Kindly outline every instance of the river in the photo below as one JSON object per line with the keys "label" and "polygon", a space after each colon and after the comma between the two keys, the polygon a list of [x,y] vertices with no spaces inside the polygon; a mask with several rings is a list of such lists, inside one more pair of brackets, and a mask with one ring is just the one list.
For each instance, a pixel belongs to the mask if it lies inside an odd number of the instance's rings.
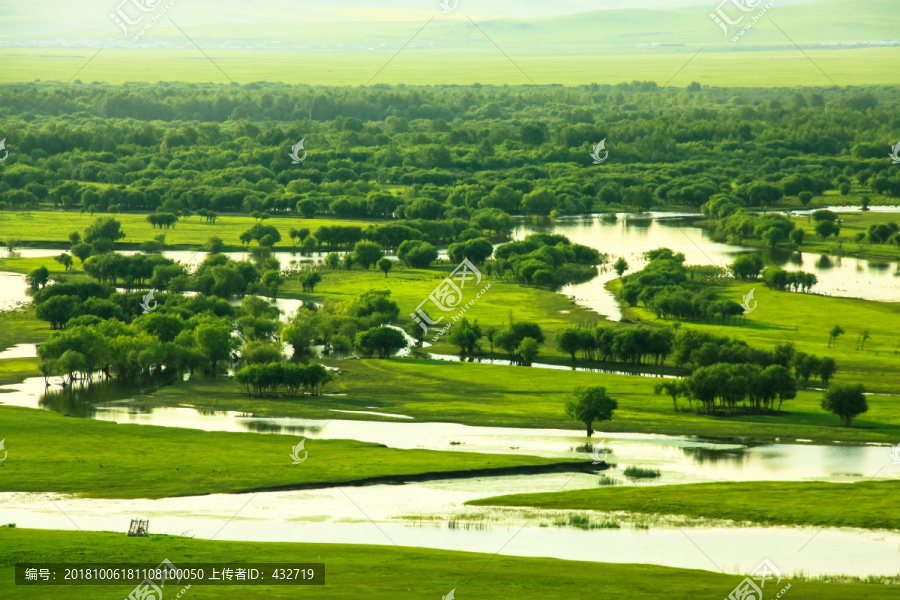
{"label": "river", "polygon": [[[22,527],[124,531],[135,516],[151,518],[151,532],[230,540],[319,542],[411,546],[601,562],[643,563],[735,573],[748,571],[766,556],[787,573],[867,575],[894,575],[900,554],[900,534],[840,528],[735,527],[725,523],[632,517],[583,511],[593,522],[617,521],[621,528],[583,530],[566,525],[568,511],[538,511],[464,506],[465,501],[500,494],[594,488],[598,476],[579,473],[444,480],[407,484],[177,498],[124,500],[87,499],[55,494],[0,493],[0,523],[11,522]],[[191,406],[138,408],[128,403],[133,399],[152,400],[139,390],[114,383],[96,383],[90,391],[46,389],[42,378],[30,378],[20,384],[3,386],[0,404],[52,410],[79,417],[126,423],[262,435],[283,434],[295,441],[305,437],[312,461],[317,439],[353,439],[405,449],[514,454],[588,460],[581,432],[567,430],[482,427],[419,421],[408,415],[386,413],[377,405],[355,413],[382,416],[382,421],[346,420],[344,411],[335,410],[333,419],[261,418],[242,413],[199,410]],[[605,475],[633,486],[621,473],[629,465],[660,469],[661,478],[641,484],[650,497],[655,485],[731,481],[830,481],[836,484],[873,478],[900,478],[900,466],[892,464],[888,448],[878,446],[816,445],[790,439],[774,444],[754,445],[735,440],[708,440],[693,437],[599,432],[592,441],[610,451],[608,461],[616,466]],[[686,254],[688,264],[727,265],[737,254],[755,250],[716,243],[692,223],[693,216],[668,214],[622,215],[615,223],[591,217],[558,219],[550,229],[524,222],[514,233],[517,240],[534,231],[553,231],[614,256],[625,256],[633,271],[642,267],[641,253],[663,245]],[[900,280],[891,264],[833,257],[828,265],[816,255],[766,254],[768,261],[815,272],[820,280],[816,292],[881,300],[900,298]],[[616,276],[608,270],[592,281],[564,289],[581,303],[615,319],[621,318],[616,303],[602,284]],[[0,273],[0,310],[28,302],[23,276]],[[35,346],[24,344],[0,351],[0,360],[35,356]],[[167,255],[194,265],[204,253],[172,252]],[[299,257],[278,253],[284,267]],[[283,310],[296,310],[297,300],[280,304]],[[22,250],[25,257],[44,250]]]}
{"label": "river", "polygon": [[[646,263],[642,255],[649,250],[665,246],[686,256],[686,264],[727,267],[739,254],[759,251],[767,264],[773,264],[789,270],[801,270],[815,274],[819,281],[812,291],[819,294],[891,302],[900,301],[900,263],[796,252],[782,249],[764,251],[712,241],[707,231],[693,224],[701,215],[686,213],[649,212],[640,214],[619,213],[615,221],[603,219],[598,215],[560,218],[550,223],[540,224],[523,220],[513,234],[516,240],[535,232],[562,234],[574,242],[589,246],[611,256],[610,264],[621,255],[629,264],[629,272],[640,270]],[[562,293],[573,297],[577,303],[615,320],[621,320],[621,312],[615,297],[603,286],[618,276],[612,269],[605,269],[592,281],[564,287]]]}

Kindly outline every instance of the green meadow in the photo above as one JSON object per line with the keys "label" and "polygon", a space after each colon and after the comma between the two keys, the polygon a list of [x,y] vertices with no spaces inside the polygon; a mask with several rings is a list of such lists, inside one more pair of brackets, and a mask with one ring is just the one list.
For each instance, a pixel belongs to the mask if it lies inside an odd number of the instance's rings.
{"label": "green meadow", "polygon": [[107,498],[152,498],[219,493],[241,493],[263,489],[301,485],[337,486],[370,477],[415,475],[552,464],[559,460],[524,456],[394,449],[353,440],[307,440],[304,446],[309,458],[294,466],[290,450],[303,439],[301,435],[249,435],[245,433],[209,432],[74,418],[54,412],[12,407],[0,407],[8,459],[1,464],[0,491],[55,492]]}
{"label": "green meadow", "polygon": [[[253,52],[218,49],[207,51],[210,61],[194,49],[104,49],[91,61],[96,49],[4,48],[0,53],[4,68],[0,73],[0,83],[15,83],[35,80],[68,82],[76,72],[81,86],[95,81],[116,85],[132,82],[242,83],[265,81],[292,84],[347,86],[367,84],[444,85],[470,85],[475,83],[499,85],[560,85],[615,84],[636,79],[682,89],[694,80],[704,85],[735,87],[831,87],[830,78],[844,85],[895,85],[900,58],[895,48],[820,49],[807,47],[802,53],[785,41],[778,49],[761,52],[728,48],[724,51],[695,44],[664,52],[636,48],[627,54],[608,49],[570,55],[506,50],[513,62],[484,38],[473,48],[406,51],[391,59],[397,49],[351,52],[262,50]],[[821,66],[827,77],[811,61]]]}
{"label": "green meadow", "polygon": [[[380,412],[410,416],[421,422],[449,422],[483,426],[570,429],[574,437],[583,437],[583,425],[567,417],[562,408],[577,386],[603,385],[620,404],[612,420],[594,426],[602,432],[637,432],[729,438],[790,443],[799,438],[827,444],[835,441],[893,443],[900,435],[900,406],[889,396],[869,396],[869,412],[856,418],[851,429],[840,427],[838,418],[820,409],[821,392],[801,390],[796,399],[785,402],[782,414],[717,417],[688,412],[674,413],[670,397],[653,395],[656,378],[559,370],[408,359],[328,361],[341,371],[325,389],[327,394],[346,394],[295,399],[252,399],[228,379],[203,379],[154,389],[134,400],[141,406],[190,405],[208,409],[246,412],[261,417],[290,417],[326,419],[396,420],[387,417],[334,413],[332,409]],[[687,402],[679,399],[680,406],[687,407]]]}
{"label": "green meadow", "polygon": [[900,259],[900,247],[892,246],[888,243],[880,244],[869,243],[865,241],[859,242],[855,240],[856,235],[860,233],[865,234],[871,225],[900,221],[900,215],[893,213],[880,213],[871,211],[849,213],[838,213],[841,224],[841,231],[837,240],[832,239],[822,240],[814,231],[815,222],[811,218],[801,217],[792,218],[796,226],[805,230],[804,242],[799,249],[805,252],[854,256],[862,258],[896,260]]}
{"label": "green meadow", "polygon": [[[230,247],[241,249],[239,238],[240,234],[253,226],[257,220],[247,215],[229,214],[220,215],[215,223],[207,224],[200,215],[180,219],[173,228],[166,230],[155,229],[146,221],[147,213],[126,213],[111,215],[106,213],[70,212],[54,211],[8,211],[0,212],[0,240],[16,239],[24,246],[41,247],[48,243],[55,243],[62,249],[69,249],[68,235],[72,232],[83,233],[86,227],[99,217],[113,217],[121,223],[126,236],[119,244],[136,244],[153,239],[163,232],[166,236],[166,245],[178,249],[199,247],[204,244],[212,237],[219,237]],[[282,236],[281,249],[291,248],[289,233],[291,228],[307,228],[314,234],[320,227],[339,225],[365,227],[375,221],[359,221],[322,218],[308,219],[288,217],[274,217],[266,220],[265,224],[277,227]]]}
{"label": "green meadow", "polygon": [[[478,506],[498,506],[627,512],[730,520],[739,523],[748,522],[769,526],[854,527],[872,529],[900,529],[900,516],[894,508],[896,495],[900,490],[900,481],[868,481],[852,483],[808,482],[764,482],[708,483],[683,485],[603,487],[552,493],[517,494],[474,500],[466,504]],[[885,462],[890,462],[885,450]]]}
{"label": "green meadow", "polygon": [[[586,589],[610,598],[634,597],[649,600],[725,597],[742,579],[737,575],[636,564],[603,564],[542,558],[526,558],[414,548],[342,544],[256,543],[190,539],[156,535],[144,538],[131,538],[114,533],[28,530],[0,527],[0,578],[12,582],[14,563],[26,561],[64,562],[157,563],[167,559],[177,566],[188,563],[285,563],[316,562],[325,564],[325,586],[287,586],[192,586],[184,596],[199,599],[239,598],[249,600],[310,598],[392,600],[439,598],[454,589],[460,598],[514,598],[524,600],[582,597]],[[889,586],[854,583],[824,583],[807,581],[793,584],[789,592],[793,599],[824,600],[868,599],[878,600],[894,598],[897,592]],[[17,587],[13,597],[24,600],[94,600],[100,595],[117,598],[129,595],[134,585],[101,587],[91,586]]]}
{"label": "green meadow", "polygon": [[[835,382],[863,382],[869,391],[900,394],[900,382],[896,377],[900,364],[900,304],[777,291],[766,288],[761,281],[730,282],[719,287],[720,296],[738,301],[753,288],[757,306],[755,310],[741,319],[725,326],[715,323],[685,322],[680,326],[694,328],[747,341],[750,345],[770,348],[779,343],[792,342],[800,351],[834,358],[838,366]],[[639,306],[626,309],[625,313],[633,318],[652,323],[658,322],[654,313]],[[829,332],[834,325],[840,325],[846,332],[832,347],[828,347]],[[871,333],[863,349],[857,349],[859,334],[866,329]]]}

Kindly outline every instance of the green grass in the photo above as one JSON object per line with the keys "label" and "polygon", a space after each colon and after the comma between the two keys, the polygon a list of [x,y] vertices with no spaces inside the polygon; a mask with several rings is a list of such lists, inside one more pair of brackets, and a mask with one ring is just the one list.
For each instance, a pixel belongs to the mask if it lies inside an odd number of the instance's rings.
{"label": "green grass", "polygon": [[[194,586],[183,596],[196,600],[230,598],[244,600],[293,599],[298,597],[337,600],[416,600],[441,597],[456,588],[459,598],[514,598],[524,600],[584,597],[585,590],[602,590],[603,597],[654,600],[725,597],[741,580],[741,576],[646,565],[593,563],[542,558],[525,558],[427,549],[338,544],[260,543],[196,540],[167,536],[129,538],[121,533],[90,533],[0,528],[0,591],[22,600],[94,600],[101,597],[125,598],[135,586],[85,586],[13,587],[13,569],[15,562],[136,562],[157,564],[166,558],[174,564],[239,562],[274,563],[320,562],[325,564],[325,586],[288,586]],[[889,586],[852,583],[803,582],[789,590],[794,600],[843,600],[850,598],[876,600],[896,598],[896,590]]]}
{"label": "green grass", "polygon": [[[376,411],[411,416],[422,422],[450,422],[485,426],[571,429],[574,436],[583,435],[583,426],[564,415],[563,406],[576,386],[603,385],[620,404],[611,422],[595,423],[595,429],[611,432],[638,432],[788,442],[800,438],[828,444],[834,441],[895,443],[900,436],[900,404],[893,397],[869,396],[869,412],[855,419],[853,428],[839,427],[839,418],[820,409],[821,392],[801,391],[796,399],[784,403],[782,414],[717,417],[685,412],[673,413],[671,398],[652,394],[656,378],[543,369],[406,359],[330,361],[342,370],[337,379],[326,387],[326,392],[348,395],[288,400],[260,400],[248,398],[244,392],[225,380],[200,379],[194,382],[163,387],[142,402],[156,402],[169,405],[192,404],[212,409],[250,412],[263,417],[286,416],[327,419],[336,418],[331,409]],[[343,414],[339,418],[373,420],[378,416]]]}
{"label": "green grass", "polygon": [[[63,279],[71,282],[78,281],[96,281],[81,270],[81,261],[75,257],[72,267],[68,271],[52,257],[41,257],[29,258],[15,255],[11,257],[7,256],[0,258],[0,271],[12,272],[26,275],[35,269],[43,266],[47,268],[53,281]],[[61,248],[60,253],[65,252]]]}
{"label": "green grass", "polygon": [[[39,320],[35,317],[33,308],[29,308],[0,312],[0,351],[18,344],[38,343],[46,339],[50,333],[47,323]],[[0,270],[3,270],[2,263],[0,263]]]}
{"label": "green grass", "polygon": [[217,493],[235,493],[263,488],[311,483],[338,484],[371,477],[552,464],[561,461],[527,456],[391,449],[382,445],[346,440],[307,440],[305,447],[309,457],[299,465],[292,465],[291,448],[301,440],[301,435],[288,436],[196,431],[185,429],[123,424],[67,417],[54,412],[14,407],[0,407],[0,418],[9,458],[2,464],[1,491],[60,492],[107,498],[150,498]]}
{"label": "green grass", "polygon": [[900,529],[900,514],[895,508],[897,495],[900,491],[900,480],[850,483],[809,482],[765,482],[709,483],[680,485],[603,487],[554,493],[517,494],[474,500],[467,504],[482,506],[496,505],[548,509],[588,510],[680,515],[740,522],[748,521],[764,525],[776,526],[787,525],[833,527],[853,527],[873,529]]}
{"label": "green grass", "polygon": [[[161,233],[165,233],[167,246],[176,248],[201,246],[214,236],[221,238],[227,246],[241,247],[239,235],[254,225],[258,221],[249,216],[233,214],[221,214],[215,224],[206,224],[199,215],[180,219],[173,229],[165,230],[154,229],[146,220],[147,213],[125,213],[112,215],[107,213],[82,214],[74,210],[69,212],[53,211],[22,212],[8,211],[0,212],[0,240],[14,239],[31,246],[40,246],[47,242],[57,243],[62,251],[69,247],[68,235],[74,231],[81,233],[97,218],[112,216],[120,222],[126,235],[119,243],[132,245],[153,239]],[[322,226],[344,225],[365,227],[377,221],[338,220],[322,218],[306,219],[291,217],[273,217],[266,220],[265,224],[277,227],[282,236],[282,240],[275,250],[291,250],[291,242],[288,234],[291,228],[308,228],[313,234]]]}
{"label": "green grass", "polygon": [[[511,312],[516,321],[528,321],[537,323],[548,333],[541,349],[542,355],[562,356],[555,348],[552,331],[580,323],[595,323],[606,318],[589,309],[581,307],[568,297],[547,290],[489,278],[485,275],[476,287],[473,279],[464,290],[464,302],[474,298],[475,293],[490,284],[491,288],[464,314],[470,322],[477,320],[481,326],[506,326]],[[437,266],[427,269],[411,269],[399,264],[386,277],[378,270],[322,271],[323,279],[312,295],[302,293],[301,283],[290,280],[279,293],[283,296],[320,301],[327,299],[350,300],[369,290],[389,290],[392,298],[400,308],[399,322],[404,325],[411,321],[409,317],[456,265]],[[458,354],[458,348],[448,343],[446,333],[429,351],[441,354]],[[457,312],[440,313],[428,301],[424,308],[434,319],[445,314],[441,326]],[[432,326],[425,341],[431,343],[440,326]],[[489,352],[489,343],[484,338],[481,343],[483,351]]]}
{"label": "green grass", "polygon": [[[838,238],[831,237],[825,240],[816,234],[814,229],[816,222],[806,217],[792,217],[796,227],[805,231],[804,243],[796,249],[801,252],[886,260],[900,260],[900,248],[887,244],[874,244],[865,242],[857,243],[855,237],[857,233],[866,233],[870,225],[892,222],[900,223],[900,214],[870,211],[860,212],[838,213],[841,224],[841,231]],[[826,209],[830,206],[859,206],[861,195],[869,195],[872,200],[872,205],[886,205],[895,206],[900,204],[900,200],[882,196],[869,192],[852,196],[838,196],[828,195],[815,199],[806,209]],[[765,247],[764,241],[757,239],[744,239],[741,244],[758,248]],[[790,206],[790,210],[801,210],[805,207],[797,206]]]}
{"label": "green grass", "polygon": [[[738,302],[753,288],[758,307],[740,321],[724,326],[716,323],[682,322],[680,326],[694,328],[747,341],[751,346],[771,348],[780,343],[791,342],[801,351],[821,356],[832,356],[837,363],[838,369],[834,382],[863,382],[868,391],[896,394],[900,392],[900,379],[896,375],[900,366],[900,354],[895,353],[900,343],[900,303],[892,303],[777,291],[766,288],[760,280],[742,282],[736,281],[716,287],[721,298]],[[668,325],[669,321],[657,321],[655,314],[641,307],[624,308],[626,316],[651,324]],[[833,347],[828,348],[829,332],[835,324],[840,325],[846,332]],[[871,335],[863,350],[856,350],[858,334],[867,328]],[[618,287],[614,282],[608,287],[614,291]],[[813,381],[818,387],[822,383]]]}
{"label": "green grass", "polygon": [[[870,211],[864,212],[860,211],[853,213],[838,213],[841,224],[841,231],[837,240],[832,237],[824,241],[814,232],[815,220],[795,217],[793,220],[796,226],[805,230],[804,244],[798,249],[805,252],[813,252],[823,254],[832,254],[870,258],[896,260],[900,259],[900,248],[887,244],[857,243],[854,238],[857,233],[866,233],[870,225],[892,222],[900,223],[900,214],[894,213],[882,213]],[[859,203],[848,200],[847,206]],[[894,203],[898,203],[898,199],[892,199]]]}
{"label": "green grass", "polygon": [[[745,39],[741,48],[732,43],[725,52],[709,47],[692,58],[702,47],[691,45],[663,52],[628,45],[624,50],[609,49],[564,55],[558,50],[536,54],[517,28],[518,48],[502,45],[515,64],[480,34],[471,44],[433,51],[403,51],[391,62],[395,49],[370,52],[261,51],[206,49],[209,56],[227,77],[194,49],[106,49],[92,60],[95,49],[3,48],[0,55],[4,68],[0,75],[0,84],[33,81],[69,81],[75,72],[85,85],[95,81],[110,83],[171,81],[228,84],[231,80],[243,84],[261,81],[314,85],[361,85],[371,80],[371,84],[440,85],[469,85],[475,83],[498,85],[559,84],[565,85],[612,84],[641,80],[681,88],[694,81],[711,86],[762,87],[832,86],[828,78],[846,85],[894,85],[900,65],[900,58],[894,48],[829,49],[807,48],[800,52],[781,37],[779,49],[752,53]],[[694,16],[697,23],[709,21],[703,13]],[[137,71],[128,67],[138,62],[143,67]],[[829,73],[827,78],[810,60]],[[558,39],[551,41],[555,50],[560,46]]]}

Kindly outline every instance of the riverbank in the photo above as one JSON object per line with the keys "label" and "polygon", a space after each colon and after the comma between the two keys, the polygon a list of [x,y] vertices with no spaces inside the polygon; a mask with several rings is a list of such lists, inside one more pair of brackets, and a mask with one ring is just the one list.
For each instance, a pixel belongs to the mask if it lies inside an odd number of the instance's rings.
{"label": "riverbank", "polygon": [[[612,598],[635,597],[636,590],[642,600],[667,600],[692,597],[725,597],[742,580],[738,575],[637,564],[608,564],[540,558],[509,557],[496,554],[350,544],[314,544],[213,541],[158,535],[142,538],[128,538],[123,533],[69,532],[0,527],[0,578],[12,582],[14,563],[27,561],[60,562],[160,563],[166,558],[178,567],[188,563],[285,563],[316,562],[325,564],[325,585],[302,587],[302,596],[310,598],[392,600],[444,596],[454,589],[461,598],[514,598],[518,600],[583,597],[585,590],[601,590]],[[806,581],[791,586],[791,598],[803,600],[844,600],[851,598],[890,600],[898,593],[894,586]],[[287,585],[221,587],[196,585],[190,588],[190,598],[214,600],[237,593],[242,600],[296,599],[298,588]],[[94,600],[98,594],[96,586],[16,587],[16,597],[25,600]],[[104,587],[111,597],[125,597],[134,589],[134,585]]]}
{"label": "riverbank", "polygon": [[[590,510],[608,512],[622,511],[633,513],[729,520],[738,523],[748,522],[768,526],[795,526],[850,527],[870,529],[900,529],[900,514],[895,509],[895,498],[900,489],[900,480],[846,483],[818,482],[739,482],[651,486],[639,484],[618,487],[614,486],[546,493],[505,495],[471,501],[466,504],[474,506],[528,507],[542,509]],[[899,468],[891,468],[889,454],[885,449],[885,468],[879,474],[884,477],[894,476]]]}
{"label": "riverbank", "polygon": [[[462,472],[498,470],[528,468],[574,470],[574,461],[518,455],[478,454],[461,451],[403,450],[352,440],[305,440],[305,446],[294,453],[294,446],[305,439],[300,435],[256,435],[110,423],[105,421],[72,418],[50,411],[1,406],[0,411],[8,458],[1,464],[0,491],[55,492],[102,498],[155,498],[278,489],[308,489],[338,485],[355,485],[365,479],[403,480],[418,477],[432,478],[461,476]],[[294,465],[293,453],[302,461]]]}

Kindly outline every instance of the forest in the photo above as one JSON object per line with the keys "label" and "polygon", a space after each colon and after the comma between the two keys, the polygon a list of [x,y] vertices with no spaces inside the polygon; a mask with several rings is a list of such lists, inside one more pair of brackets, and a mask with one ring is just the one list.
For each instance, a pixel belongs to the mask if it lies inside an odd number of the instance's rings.
{"label": "forest", "polygon": [[[422,231],[440,220],[455,224],[456,231],[428,232],[442,242],[467,240],[469,225],[500,234],[510,226],[504,215],[566,215],[619,208],[700,207],[714,200],[708,211],[721,220],[741,208],[807,204],[826,193],[847,195],[861,184],[872,190],[868,202],[900,197],[900,176],[886,159],[898,118],[892,108],[897,89],[871,86],[861,90],[708,88],[695,83],[685,88],[660,88],[654,83],[531,88],[486,86],[329,88],[260,83],[244,85],[175,84],[110,86],[77,82],[62,90],[39,82],[0,86],[0,109],[10,155],[0,175],[1,210],[46,207],[67,211],[160,212],[150,223],[165,229],[192,215],[212,223],[219,214],[239,212],[395,220]],[[599,169],[590,163],[589,147],[605,138],[611,158]],[[304,138],[309,157],[295,166],[288,155],[291,145]],[[743,225],[731,235],[761,235]]]}

